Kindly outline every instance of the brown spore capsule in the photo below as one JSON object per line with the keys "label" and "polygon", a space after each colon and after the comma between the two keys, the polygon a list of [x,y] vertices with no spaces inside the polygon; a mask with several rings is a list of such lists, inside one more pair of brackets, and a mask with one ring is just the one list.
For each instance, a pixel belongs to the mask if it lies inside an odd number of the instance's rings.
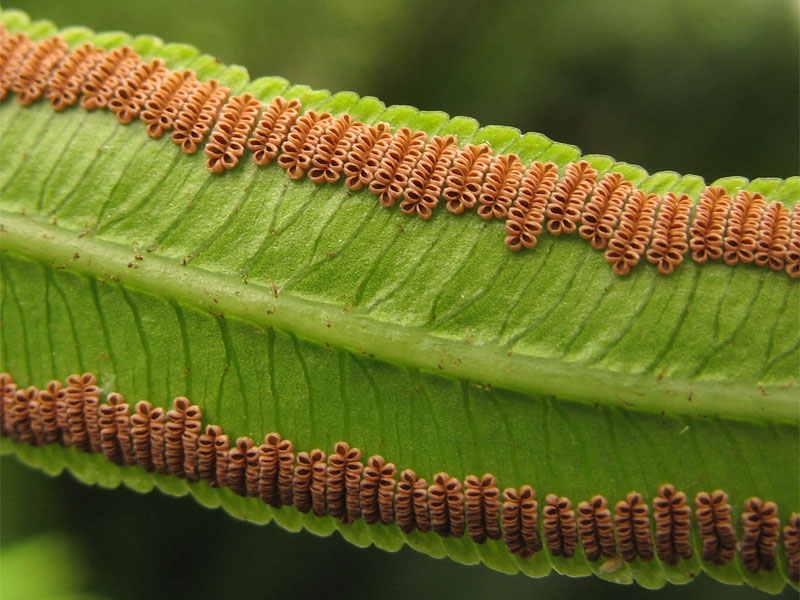
{"label": "brown spore capsule", "polygon": [[227,479],[227,486],[235,493],[241,496],[247,496],[247,491],[246,473],[247,465],[247,453],[253,448],[254,444],[252,439],[248,437],[241,437],[236,440],[235,445],[229,449],[228,454]]}
{"label": "brown spore capsule", "polygon": [[687,194],[678,195],[669,191],[664,196],[650,242],[650,248],[646,251],[647,260],[657,266],[659,273],[667,275],[673,272],[676,267],[682,263],[684,256],[688,251],[688,241],[687,237],[691,207],[691,200]]}
{"label": "brown spore capsule", "polygon": [[470,536],[476,543],[484,543],[487,539],[496,540],[502,537],[499,520],[500,516],[500,493],[495,476],[487,472],[480,478],[474,475],[469,475],[465,478],[464,487],[464,499],[467,524]]}
{"label": "brown spore capsule", "polygon": [[292,442],[284,439],[278,448],[278,489],[281,502],[285,505],[289,505],[293,503],[292,490],[292,482],[294,471],[295,456],[293,451],[294,449]]}
{"label": "brown spore capsule", "polygon": [[214,128],[204,151],[208,157],[207,167],[210,172],[218,174],[235,167],[238,163],[246,148],[246,142],[256,122],[261,104],[252,94],[243,94],[229,98],[227,102],[221,109],[221,115]]}
{"label": "brown spore capsule", "polygon": [[751,573],[757,573],[761,571],[774,571],[776,564],[776,553],[780,528],[777,506],[774,502],[765,502],[755,496],[746,500],[742,514],[743,536],[740,547],[742,562],[746,569]]}
{"label": "brown spore capsule", "polygon": [[184,466],[183,440],[182,438],[185,427],[185,413],[190,404],[187,398],[183,397],[178,397],[173,400],[173,408],[166,413],[165,433],[164,437],[165,441],[165,458],[169,472],[181,478],[185,477]]}
{"label": "brown spore capsule", "polygon": [[637,559],[646,562],[653,559],[653,544],[651,536],[649,514],[649,507],[644,501],[642,495],[637,492],[630,492],[625,499],[618,502],[615,508],[614,522],[619,552],[625,562],[631,562]]}
{"label": "brown spore capsule", "polygon": [[443,193],[443,198],[446,203],[446,209],[453,214],[460,214],[467,210],[471,209],[477,204],[482,188],[485,175],[492,161],[492,151],[488,144],[468,144],[454,156],[452,163],[445,180],[446,184]]}
{"label": "brown spore capsule", "polygon": [[301,512],[307,513],[312,509],[311,489],[310,491],[314,461],[311,454],[322,451],[317,449],[310,453],[302,451],[297,453],[295,469],[294,468],[293,491],[294,506]]}
{"label": "brown spore capsule", "polygon": [[553,163],[542,163],[534,160],[525,172],[521,181],[517,197],[509,209],[505,227],[506,233],[505,244],[511,249],[516,251],[522,248],[532,248],[538,243],[538,237],[542,232],[546,209],[549,198],[558,180],[558,167]]}
{"label": "brown spore capsule", "polygon": [[422,154],[428,134],[405,127],[398,130],[394,135],[387,149],[374,173],[373,178],[369,185],[369,189],[373,194],[377,195],[382,206],[387,207],[393,207],[397,200],[403,195],[412,171]]}
{"label": "brown spore capsule", "polygon": [[495,156],[492,160],[487,171],[481,187],[477,212],[480,217],[487,220],[492,219],[505,219],[512,203],[516,198],[519,187],[524,171],[524,167],[517,155],[513,154]]}
{"label": "brown spore capsule", "polygon": [[399,206],[400,210],[407,214],[415,214],[421,218],[426,219],[430,218],[438,203],[449,167],[458,149],[455,137],[451,135],[441,137],[436,135],[430,140],[415,167],[409,176],[408,183]]}
{"label": "brown spore capsule", "polygon": [[659,199],[656,194],[646,194],[638,189],[633,191],[624,207],[619,224],[608,243],[608,248],[605,254],[606,261],[610,263],[616,275],[627,275],[633,267],[637,265],[645,251],[650,240],[655,216],[655,210]]}
{"label": "brown spore capsule", "polygon": [[486,473],[480,478],[474,475],[468,475],[464,481],[464,506],[467,517],[467,526],[470,536],[476,543],[483,544],[487,539],[498,540],[503,536],[500,530],[500,491],[497,486],[497,478],[490,473]]}
{"label": "brown spore capsule", "polygon": [[731,206],[727,222],[725,235],[723,239],[723,258],[726,263],[732,266],[740,262],[749,263],[754,260],[761,216],[766,206],[762,194],[742,190],[736,196]]}
{"label": "brown spore capsule", "polygon": [[785,269],[788,275],[793,278],[800,278],[800,202],[798,202],[793,209],[790,221],[790,231],[788,244],[785,256]]}
{"label": "brown spore capsule", "polygon": [[248,149],[253,153],[253,161],[260,166],[266,166],[276,157],[291,128],[299,115],[301,104],[298,99],[287,100],[278,95],[264,110],[247,144]]}
{"label": "brown spore capsule", "polygon": [[528,485],[524,485],[518,490],[514,488],[507,488],[503,491],[502,524],[504,543],[511,553],[527,558],[542,549],[542,544],[539,533],[538,503],[535,499],[535,493],[532,487]]}
{"label": "brown spore capsule", "polygon": [[214,440],[215,456],[215,477],[216,483],[215,487],[227,487],[228,483],[228,464],[230,448],[230,439],[228,435],[221,433],[215,436]]}
{"label": "brown spore capsule", "polygon": [[119,394],[111,393],[107,398],[106,403],[100,404],[98,411],[99,415],[98,422],[100,429],[102,451],[106,459],[118,465],[122,465],[126,464],[125,458],[122,451],[120,440],[120,433],[117,426],[117,407],[121,399]]}
{"label": "brown spore capsule", "polygon": [[157,82],[157,86],[145,103],[144,108],[140,114],[140,119],[147,124],[146,132],[150,136],[156,138],[173,129],[175,120],[186,100],[198,84],[196,77],[192,71],[186,70],[178,72],[169,72]]}
{"label": "brown spore capsule", "polygon": [[200,407],[196,405],[189,405],[184,412],[184,426],[181,437],[181,443],[184,457],[183,466],[184,474],[187,480],[191,482],[196,482],[200,480],[199,469],[199,439],[202,433],[202,413]]}
{"label": "brown spore capsule", "polygon": [[[57,417],[57,392],[61,389],[59,382],[50,382],[59,386],[49,385],[46,389],[38,391],[38,399],[39,421],[42,428],[43,444],[55,443],[60,440],[60,432]],[[0,381],[0,388],[3,384]]]}
{"label": "brown spore capsule", "polygon": [[294,471],[294,447],[291,441],[283,439],[278,433],[273,432],[265,435],[265,442],[260,446],[259,469],[259,481],[258,485],[259,495],[264,502],[276,507],[292,503],[292,479]]}
{"label": "brown spore capsule", "polygon": [[789,247],[790,233],[791,213],[781,202],[773,201],[765,207],[759,224],[758,237],[755,244],[754,261],[757,266],[767,266],[774,271],[781,271],[785,265],[785,258]]}
{"label": "brown spore capsule", "polygon": [[148,471],[154,470],[150,437],[150,429],[151,413],[154,411],[152,405],[146,401],[141,401],[136,404],[134,413],[131,417],[131,432],[133,443],[133,447],[136,458],[136,462]]}
{"label": "brown spore capsule", "polygon": [[16,392],[17,388],[16,384],[12,376],[7,373],[0,373],[0,432],[4,435],[9,435],[11,422],[11,408],[13,404],[14,393]]}
{"label": "brown spore capsule", "polygon": [[67,416],[74,445],[83,451],[100,452],[102,447],[98,419],[99,388],[96,384],[96,377],[90,373],[85,373],[81,376],[75,375],[68,376],[67,385],[64,391],[66,395]]}
{"label": "brown spore capsule", "polygon": [[40,396],[41,391],[34,388],[35,392],[34,396],[28,400],[27,410],[30,421],[30,427],[34,438],[31,442],[32,445],[40,446],[45,444],[44,425],[42,418]]}
{"label": "brown spore capsule", "polygon": [[614,172],[605,174],[597,183],[590,198],[581,214],[581,223],[577,230],[582,238],[589,240],[593,248],[600,250],[606,247],[616,228],[626,200],[633,189],[633,185],[620,173]]}
{"label": "brown spore capsule", "polygon": [[695,262],[702,263],[722,257],[726,223],[731,203],[731,199],[724,188],[717,186],[705,188],[701,195],[695,210],[694,220],[690,228],[690,238],[689,245]]}
{"label": "brown spore capsule", "polygon": [[543,508],[543,526],[545,541],[548,549],[553,556],[561,556],[565,558],[571,558],[574,554],[578,540],[577,526],[571,500],[565,497],[559,497],[554,494],[548,494],[545,499],[545,504]]}
{"label": "brown spore capsule", "polygon": [[784,549],[787,561],[787,571],[790,580],[795,583],[800,583],[800,513],[793,513],[786,524],[783,529],[783,537]]}
{"label": "brown spore capsule", "polygon": [[61,111],[75,104],[77,101],[88,75],[105,54],[103,50],[95,47],[91,42],[86,42],[67,55],[51,75],[47,83],[44,94],[50,102],[52,108],[57,111]]}
{"label": "brown spore capsule", "polygon": [[199,435],[197,443],[197,449],[198,463],[197,474],[200,479],[206,482],[213,487],[217,487],[216,448],[217,439],[222,435],[222,431],[220,427],[215,425],[208,425],[204,433]]}
{"label": "brown spore capsule", "polygon": [[174,120],[174,130],[171,135],[172,141],[180,146],[185,153],[193,154],[205,140],[208,133],[215,122],[219,111],[227,99],[229,89],[214,79],[201,83],[192,91]]}
{"label": "brown spore capsule", "polygon": [[462,537],[465,531],[464,496],[461,483],[457,478],[449,476],[446,472],[436,473],[428,490],[428,504],[432,529],[442,536],[458,538]]}
{"label": "brown spore capsule", "polygon": [[321,128],[314,129],[319,123],[330,119],[331,115],[326,112],[320,114],[313,110],[309,110],[297,119],[293,124],[281,146],[280,154],[277,163],[287,171],[287,175],[292,179],[299,179],[304,176],[310,163],[309,149],[313,152],[315,142],[312,132],[320,131]]}
{"label": "brown spore capsule", "polygon": [[247,447],[245,451],[245,479],[246,495],[250,497],[259,497],[260,464],[261,450],[260,445],[252,444]]}
{"label": "brown spore capsule", "polygon": [[166,413],[163,408],[157,407],[152,410],[150,414],[150,434],[151,454],[152,462],[156,470],[163,475],[170,475],[170,469],[166,459]]}
{"label": "brown spore capsule", "polygon": [[147,63],[141,63],[134,68],[114,91],[108,102],[109,109],[116,114],[119,122],[125,124],[129,123],[139,116],[150,96],[159,86],[161,81],[168,73],[163,61],[159,59],[154,59]]}
{"label": "brown spore capsule", "polygon": [[577,508],[578,516],[577,521],[581,542],[587,560],[595,562],[602,557],[610,560],[617,556],[615,539],[611,512],[604,497],[600,495],[595,495],[588,501],[582,501]]}
{"label": "brown spore capsule", "polygon": [[702,543],[702,559],[718,565],[723,565],[733,560],[737,546],[737,540],[730,516],[731,509],[727,494],[721,490],[716,490],[710,494],[706,492],[699,492],[695,499],[695,514],[700,531]]}
{"label": "brown spore capsule", "polygon": [[552,235],[571,234],[576,230],[579,222],[585,201],[593,190],[597,175],[597,171],[586,161],[580,161],[576,163],[569,163],[566,167],[564,175],[551,194],[546,210],[547,221],[547,229]]}
{"label": "brown spore capsule", "polygon": [[431,520],[428,505],[428,488],[426,479],[420,478],[412,469],[406,469],[401,473],[395,496],[395,511],[396,521],[401,530],[408,534],[416,529],[423,533],[431,530]]}
{"label": "brown spore capsule", "polygon": [[672,484],[664,484],[659,489],[657,497],[653,499],[653,514],[655,525],[655,538],[656,548],[659,559],[671,566],[677,565],[680,559],[690,559],[693,554],[691,539],[691,510],[684,492],[676,490]]}
{"label": "brown spore capsule", "polygon": [[41,40],[22,65],[12,86],[13,91],[17,94],[19,101],[23,106],[27,106],[40,99],[44,94],[49,79],[53,71],[60,63],[68,51],[68,47],[63,38],[58,36]]}
{"label": "brown spore capsule", "polygon": [[86,79],[81,87],[82,96],[80,103],[83,108],[90,110],[106,107],[117,89],[137,67],[141,63],[141,59],[131,46],[126,45],[119,48],[115,48],[101,58],[88,73]]}
{"label": "brown spore capsule", "polygon": [[357,448],[352,448],[345,442],[337,442],[334,447],[334,452],[328,457],[327,504],[329,514],[345,523],[349,523],[360,515],[359,498],[359,485],[363,465],[360,461],[361,451]]}
{"label": "brown spore capsule", "polygon": [[392,140],[389,124],[381,122],[372,126],[361,128],[348,153],[343,169],[345,177],[345,185],[350,189],[356,191],[361,189],[371,183],[384,155]]}
{"label": "brown spore capsule", "polygon": [[67,398],[66,391],[62,388],[56,392],[56,418],[61,436],[61,444],[64,446],[71,446],[73,441],[68,415]]}
{"label": "brown spore capsule", "polygon": [[310,453],[311,463],[311,479],[310,490],[312,502],[312,508],[315,515],[322,516],[327,514],[327,457],[325,452],[319,449],[315,449]]}
{"label": "brown spore capsule", "polygon": [[114,417],[118,443],[124,464],[129,465],[137,464],[137,458],[134,447],[134,442],[133,438],[130,406],[122,395],[116,392],[108,393],[107,399],[107,403],[114,408]]}
{"label": "brown spore capsule", "polygon": [[0,48],[0,101],[4,100],[12,89],[17,81],[18,76],[29,55],[34,52],[36,45],[26,33],[22,32],[11,36],[7,36]]}
{"label": "brown spore capsule", "polygon": [[310,129],[300,150],[296,158],[296,162],[298,167],[304,174],[309,172],[313,166],[313,159],[319,153],[321,144],[325,133],[335,120],[333,116],[325,113]]}
{"label": "brown spore capsule", "polygon": [[12,438],[16,441],[36,445],[37,440],[35,428],[32,422],[31,408],[37,411],[37,397],[38,391],[34,386],[22,389],[18,389],[13,393],[11,408],[9,416],[9,430]]}
{"label": "brown spore capsule", "polygon": [[361,514],[366,523],[370,524],[380,522],[385,525],[394,523],[394,494],[396,483],[396,467],[391,463],[387,463],[381,455],[371,456],[364,468],[360,486],[360,496]]}
{"label": "brown spore capsule", "polygon": [[360,122],[354,121],[350,115],[346,114],[327,122],[317,144],[315,152],[311,159],[311,165],[308,175],[309,179],[315,183],[336,183],[340,178],[351,146],[365,126]]}

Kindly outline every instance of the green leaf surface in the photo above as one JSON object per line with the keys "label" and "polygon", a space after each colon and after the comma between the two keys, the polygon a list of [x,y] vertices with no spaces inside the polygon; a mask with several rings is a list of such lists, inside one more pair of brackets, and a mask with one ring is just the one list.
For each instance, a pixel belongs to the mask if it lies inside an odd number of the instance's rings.
{"label": "green leaf surface", "polygon": [[[426,222],[380,206],[370,193],[288,179],[276,164],[262,169],[248,160],[221,176],[208,173],[202,155],[185,155],[168,137],[149,139],[141,122],[121,126],[110,113],[73,107],[57,114],[44,101],[22,108],[11,95],[0,107],[1,370],[12,373],[20,385],[39,385],[78,372],[95,372],[103,389],[168,408],[179,394],[202,406],[204,422],[220,424],[232,439],[278,431],[302,450],[327,449],[341,439],[430,479],[441,470],[459,478],[491,471],[503,487],[533,484],[541,501],[550,491],[578,502],[600,493],[612,504],[636,489],[650,502],[659,485],[670,481],[689,495],[721,488],[729,494],[739,538],[741,506],[750,495],[777,502],[782,524],[800,505],[798,368],[800,364],[800,286],[785,275],[747,265],[685,263],[670,277],[642,264],[628,277],[618,277],[584,240],[544,236],[533,252],[511,253],[503,244],[503,223],[439,213]],[[395,550],[406,544],[431,555],[540,577],[551,570],[655,587],[689,581],[702,569],[721,581],[778,592],[788,581],[783,546],[774,572],[750,575],[737,560],[721,568],[699,560],[700,536],[693,531],[694,557],[672,568],[658,560],[625,564],[611,573],[586,560],[581,549],[572,560],[552,556],[545,550],[526,560],[509,554],[502,542],[476,543],[358,522],[348,525],[198,484],[109,463],[105,458],[59,447],[35,448],[1,439],[0,448],[52,474],[67,468],[86,483],[193,495],[206,506],[223,506],[237,517],[325,535],[337,530],[354,544]],[[188,68],[267,102],[277,95],[301,100],[305,109],[349,114],[366,123],[381,121],[437,134],[456,133],[460,144],[487,142],[497,151],[564,165],[581,157],[579,149],[533,134],[404,106],[385,107],[379,100],[294,86],[279,77],[250,80],[245,68],[226,66],[192,48],[143,37],[73,28],[61,32],[72,46],[88,39],[105,48],[131,43],[144,59],[163,57],[171,69]],[[645,192],[687,192],[695,201],[706,184],[699,176],[655,173],[602,156],[583,156],[601,173],[618,170]],[[800,196],[800,176],[784,180],[728,178],[716,182],[732,193],[745,188],[792,207]],[[0,12],[9,30],[46,38],[57,31],[51,23],[30,23],[21,12]]]}

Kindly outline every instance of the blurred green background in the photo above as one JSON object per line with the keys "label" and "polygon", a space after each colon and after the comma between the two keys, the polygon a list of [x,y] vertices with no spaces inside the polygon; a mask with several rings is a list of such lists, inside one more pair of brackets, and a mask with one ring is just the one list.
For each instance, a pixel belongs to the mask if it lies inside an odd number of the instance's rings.
{"label": "blurred green background", "polygon": [[[82,24],[98,30],[118,29],[190,43],[228,63],[244,64],[253,76],[280,75],[295,83],[376,96],[387,102],[475,117],[483,124],[502,124],[544,133],[555,140],[576,144],[586,153],[603,153],[647,168],[699,174],[708,180],[727,175],[788,177],[800,173],[800,80],[798,2],[778,0],[676,0],[660,2],[641,0],[492,1],[340,0],[334,2],[229,0],[152,0],[125,2],[29,0],[2,4],[63,25]],[[52,479],[27,469],[6,456],[0,463],[0,576],[3,600],[10,600],[19,589],[23,598],[45,598],[55,589],[72,598],[77,590],[108,598],[249,597],[405,597],[474,598],[480,597],[637,598],[652,594],[640,589],[554,575],[540,581],[429,558],[406,549],[396,554],[352,547],[337,537],[321,539],[308,534],[290,534],[274,526],[258,527],[200,507],[193,500],[86,488],[65,475]],[[766,596],[750,589],[721,586],[702,575],[695,583],[651,593],[661,599],[692,596],[730,600]],[[47,562],[51,576],[30,578],[31,568]]]}

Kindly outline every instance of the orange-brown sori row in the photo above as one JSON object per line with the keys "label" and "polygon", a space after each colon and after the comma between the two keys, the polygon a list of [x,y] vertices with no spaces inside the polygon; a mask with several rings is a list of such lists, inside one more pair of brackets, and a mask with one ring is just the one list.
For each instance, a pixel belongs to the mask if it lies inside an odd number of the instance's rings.
{"label": "orange-brown sori row", "polygon": [[[781,529],[776,504],[753,497],[746,501],[741,515],[744,537],[738,541],[725,491],[699,492],[695,498],[694,525],[686,494],[670,484],[661,485],[650,505],[640,492],[631,492],[611,509],[602,495],[579,503],[576,512],[570,499],[547,493],[540,512],[534,489],[529,485],[501,490],[494,474],[467,475],[463,481],[444,472],[436,473],[430,483],[410,469],[402,471],[378,454],[363,461],[361,450],[339,441],[328,456],[323,449],[297,452],[291,441],[269,432],[261,445],[246,436],[232,441],[217,424],[203,427],[201,409],[183,397],[175,398],[169,411],[142,400],[133,407],[116,391],[104,395],[92,373],[68,376],[66,383],[51,380],[44,389],[18,388],[10,374],[0,374],[0,433],[18,442],[36,445],[59,444],[102,455],[117,465],[141,465],[145,470],[228,488],[238,495],[258,498],[274,507],[289,506],[321,516],[330,515],[348,524],[360,519],[370,524],[397,525],[403,532],[434,531],[444,537],[470,536],[476,543],[502,539],[510,552],[526,559],[546,547],[552,556],[574,557],[580,542],[587,560],[651,561],[655,556],[672,566],[692,557],[691,531],[696,525],[702,544],[701,559],[721,566],[734,560],[738,550],[743,566],[752,573],[775,570]],[[793,513],[782,531],[789,576],[797,583],[800,572],[798,537],[799,516]]]}
{"label": "orange-brown sori row", "polygon": [[425,219],[432,217],[441,198],[447,211],[456,215],[474,209],[481,218],[505,220],[505,244],[513,251],[534,247],[543,231],[555,236],[576,234],[602,251],[616,274],[625,275],[645,259],[664,275],[672,273],[688,255],[697,263],[721,259],[728,264],[751,263],[800,278],[800,218],[797,205],[791,210],[779,202],[768,202],[757,192],[740,191],[732,198],[723,187],[705,187],[695,208],[687,194],[646,194],[615,171],[602,176],[585,160],[565,165],[560,175],[558,165],[536,161],[525,166],[516,154],[494,154],[488,144],[459,146],[454,135],[432,136],[404,127],[392,132],[388,123],[364,124],[345,114],[339,116],[302,109],[299,101],[277,97],[265,106],[249,93],[229,97],[229,89],[215,80],[200,82],[191,70],[169,71],[159,58],[145,63],[129,45],[106,51],[87,42],[71,51],[59,35],[34,43],[25,33],[10,35],[0,23],[0,101],[12,90],[24,106],[44,97],[59,111],[77,102],[89,110],[108,108],[125,124],[139,117],[152,138],[171,131],[171,139],[187,153],[195,153],[203,143],[209,171],[220,174],[237,166],[247,149],[257,165],[264,166],[275,160],[293,180],[306,176],[317,184],[343,181],[351,190],[369,189],[386,208],[397,205],[402,212]]}

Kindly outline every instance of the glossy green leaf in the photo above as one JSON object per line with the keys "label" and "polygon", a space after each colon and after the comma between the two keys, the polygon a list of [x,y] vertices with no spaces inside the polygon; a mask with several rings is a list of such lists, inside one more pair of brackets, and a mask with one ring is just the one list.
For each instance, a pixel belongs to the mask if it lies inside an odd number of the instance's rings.
{"label": "glossy green leaf", "polygon": [[[613,504],[635,489],[650,502],[659,485],[670,481],[692,498],[699,490],[728,492],[741,538],[740,508],[750,495],[777,502],[782,525],[800,506],[798,367],[800,363],[800,286],[784,274],[754,267],[685,263],[668,278],[644,264],[626,278],[615,276],[601,255],[580,239],[544,237],[533,252],[512,253],[503,245],[503,223],[441,213],[426,222],[380,206],[370,193],[288,179],[279,167],[258,168],[248,160],[222,176],[208,174],[202,155],[187,156],[167,138],[149,139],[141,122],[121,126],[110,113],[73,107],[59,114],[42,102],[23,108],[11,96],[0,107],[1,368],[23,385],[40,385],[76,372],[95,372],[103,389],[165,407],[179,394],[202,406],[204,422],[220,424],[232,439],[278,431],[302,450],[331,447],[341,439],[429,478],[441,470],[458,477],[493,472],[503,487],[533,484],[541,501],[550,491],[579,502],[601,493]],[[100,456],[57,447],[34,448],[1,439],[0,448],[53,474],[67,468],[86,483],[192,495],[208,506],[222,505],[237,517],[325,535],[337,530],[353,543],[395,550],[405,544],[432,555],[541,577],[552,570],[656,587],[690,580],[702,569],[721,581],[780,591],[787,581],[785,554],[780,546],[776,571],[750,575],[738,560],[721,568],[699,560],[699,534],[693,533],[695,557],[672,568],[658,560],[625,564],[610,573],[578,552],[571,560],[541,552],[529,559],[515,558],[497,541],[478,546],[467,537],[458,540],[302,514],[290,507],[273,509],[254,498],[112,464]],[[300,99],[304,107],[441,134],[456,133],[460,143],[489,142],[496,151],[564,165],[581,157],[579,150],[538,135],[402,106],[386,107],[375,98],[313,90],[275,78],[250,79],[243,67],[227,67],[189,47],[119,33],[99,34],[73,27],[61,32],[72,46],[88,39],[107,48],[129,43],[145,58],[163,57],[171,69],[186,68],[267,101],[277,95]],[[584,156],[601,173],[618,170],[646,192],[687,192],[696,201],[705,184],[699,176],[654,173],[601,156]],[[784,180],[728,178],[717,182],[732,192],[748,188],[793,207],[800,196],[800,176]],[[0,13],[8,28],[44,38],[57,32],[50,23],[32,23],[20,12]]]}

